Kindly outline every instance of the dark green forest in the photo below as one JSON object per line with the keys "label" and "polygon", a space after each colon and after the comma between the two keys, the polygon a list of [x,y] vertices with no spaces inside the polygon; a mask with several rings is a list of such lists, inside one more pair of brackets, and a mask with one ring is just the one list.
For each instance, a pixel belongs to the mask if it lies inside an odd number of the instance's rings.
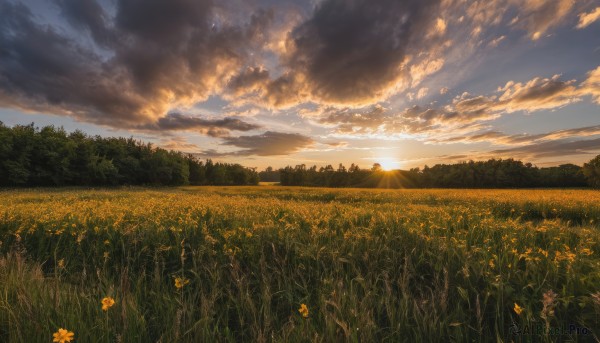
{"label": "dark green forest", "polygon": [[439,164],[421,169],[383,171],[377,162],[371,169],[362,169],[353,164],[348,168],[340,164],[336,170],[330,165],[319,168],[315,166],[307,168],[304,164],[293,167],[289,166],[278,170],[269,167],[259,173],[252,168],[243,167],[239,164],[215,163],[211,160],[201,161],[189,154],[165,150],[131,138],[106,138],[98,136],[90,136],[80,131],[68,133],[62,128],[47,126],[40,129],[31,124],[7,127],[0,121],[0,186],[9,187],[54,186],[181,185],[256,185],[259,181],[276,182],[289,186],[388,188],[482,188],[591,187],[600,188],[600,155],[583,165],[565,164],[555,167],[539,168],[531,164],[511,159],[493,159],[486,161],[472,161],[454,164]]}
{"label": "dark green forest", "polygon": [[169,151],[129,138],[105,138],[98,136],[89,136],[79,130],[68,134],[63,128],[47,126],[40,129],[30,125],[17,125],[11,128],[0,122],[0,186],[102,186],[127,185],[258,185],[258,174],[253,170],[237,164],[214,163],[210,160],[203,162],[190,155]]}
{"label": "dark green forest", "polygon": [[531,164],[512,159],[493,159],[486,161],[472,161],[454,164],[438,164],[432,167],[417,168],[408,170],[383,171],[377,162],[371,169],[361,169],[353,164],[348,168],[342,165],[335,169],[330,165],[318,169],[314,166],[307,168],[304,164],[293,167],[289,166],[276,171],[271,168],[259,173],[261,180],[266,176],[271,181],[277,181],[277,175],[281,185],[330,187],[399,188],[531,188],[542,187],[546,188],[559,187],[600,187],[600,155],[582,167],[572,164],[565,164],[555,167],[539,168]]}

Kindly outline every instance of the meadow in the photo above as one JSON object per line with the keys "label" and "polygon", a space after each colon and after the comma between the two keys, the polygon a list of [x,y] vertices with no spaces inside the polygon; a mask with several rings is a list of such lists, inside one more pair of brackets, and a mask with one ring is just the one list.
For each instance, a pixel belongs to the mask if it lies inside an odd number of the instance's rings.
{"label": "meadow", "polygon": [[0,190],[0,342],[51,342],[61,328],[73,333],[75,342],[489,342],[599,341],[600,333],[600,191],[586,190],[402,190],[326,189],[273,186],[247,187],[203,187],[87,189],[83,188]]}

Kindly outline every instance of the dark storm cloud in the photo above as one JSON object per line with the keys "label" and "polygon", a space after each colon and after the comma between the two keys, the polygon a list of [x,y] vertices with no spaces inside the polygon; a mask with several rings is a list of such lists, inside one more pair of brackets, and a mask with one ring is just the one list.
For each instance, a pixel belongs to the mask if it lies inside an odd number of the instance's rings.
{"label": "dark storm cloud", "polygon": [[[318,4],[312,17],[293,30],[288,39],[291,51],[287,59],[287,64],[293,74],[298,74],[302,77],[285,76],[291,85],[286,88],[293,92],[300,88],[306,87],[314,98],[336,103],[352,103],[371,102],[375,99],[383,97],[390,88],[407,76],[407,71],[401,68],[409,53],[426,51],[428,42],[425,38],[434,22],[439,4],[439,0],[410,0],[406,1],[388,0],[375,1],[363,0],[325,0]],[[291,83],[299,82],[302,86]]]}
{"label": "dark storm cloud", "polygon": [[62,14],[74,28],[79,29],[88,30],[96,42],[103,46],[108,46],[114,43],[113,31],[109,29],[109,24],[110,18],[101,6],[94,0],[55,0],[60,9]]}
{"label": "dark storm cloud", "polygon": [[104,49],[100,55],[53,27],[36,23],[31,10],[21,3],[0,0],[0,79],[0,106],[68,115],[84,120],[116,127],[131,128],[146,124],[152,125],[164,117],[167,122],[173,119],[165,116],[170,109],[193,104],[222,89],[227,81],[243,64],[252,46],[260,43],[262,31],[272,18],[272,12],[260,11],[250,16],[248,22],[231,25],[213,15],[213,2],[206,0],[120,0],[116,2],[116,15],[112,19],[95,0],[55,0],[62,14],[77,31],[89,32],[96,44]]}
{"label": "dark storm cloud", "polygon": [[127,86],[127,78],[117,72],[108,74],[103,69],[103,64],[99,57],[92,53],[83,49],[71,40],[60,35],[55,29],[34,23],[31,11],[24,5],[0,0],[0,82],[0,106],[14,107],[29,110],[68,114],[93,118],[97,121],[107,121],[120,120],[121,114],[125,119],[136,120],[144,116],[140,112],[144,105],[144,100],[135,94],[130,94],[122,89]]}
{"label": "dark storm cloud", "polygon": [[213,137],[223,137],[228,135],[230,131],[248,131],[260,128],[260,126],[258,125],[247,123],[238,119],[228,117],[221,119],[211,120],[178,113],[171,113],[166,116],[161,118],[155,123],[150,125],[146,125],[140,128],[147,130],[164,130],[168,131],[183,130],[191,130],[209,135]]}
{"label": "dark storm cloud", "polygon": [[268,131],[260,135],[233,137],[226,137],[223,144],[237,147],[244,149],[231,154],[244,156],[251,155],[265,156],[278,155],[287,155],[308,147],[314,144],[314,140],[309,137],[299,134]]}

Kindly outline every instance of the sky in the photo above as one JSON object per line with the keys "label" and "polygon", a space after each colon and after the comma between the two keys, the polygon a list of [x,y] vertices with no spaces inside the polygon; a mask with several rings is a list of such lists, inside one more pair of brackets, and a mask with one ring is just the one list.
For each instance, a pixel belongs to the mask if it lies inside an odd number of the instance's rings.
{"label": "sky", "polygon": [[582,164],[600,153],[600,0],[148,0],[0,0],[0,121],[9,126],[33,123],[38,126],[54,125],[72,131],[79,129],[91,135],[133,137],[162,147],[220,161],[260,168],[302,164],[322,166],[353,163],[366,168],[377,162],[389,169],[405,169],[427,165],[494,158],[516,158],[542,167],[567,163]]}

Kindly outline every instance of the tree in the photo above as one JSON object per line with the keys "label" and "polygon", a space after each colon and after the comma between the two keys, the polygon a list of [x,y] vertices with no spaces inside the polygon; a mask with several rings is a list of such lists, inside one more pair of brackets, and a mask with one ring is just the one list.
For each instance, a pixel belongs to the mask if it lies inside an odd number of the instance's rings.
{"label": "tree", "polygon": [[40,129],[31,125],[19,125],[9,128],[0,122],[0,186],[52,186],[75,185],[145,185],[150,184],[163,185],[208,184],[258,184],[258,176],[257,172],[237,164],[214,164],[210,160],[204,165],[192,156],[157,148],[134,139],[91,137],[80,131],[67,134],[64,129],[47,126]]}
{"label": "tree", "polygon": [[600,154],[587,163],[584,164],[583,169],[583,173],[587,181],[590,186],[596,188],[600,188]]}

